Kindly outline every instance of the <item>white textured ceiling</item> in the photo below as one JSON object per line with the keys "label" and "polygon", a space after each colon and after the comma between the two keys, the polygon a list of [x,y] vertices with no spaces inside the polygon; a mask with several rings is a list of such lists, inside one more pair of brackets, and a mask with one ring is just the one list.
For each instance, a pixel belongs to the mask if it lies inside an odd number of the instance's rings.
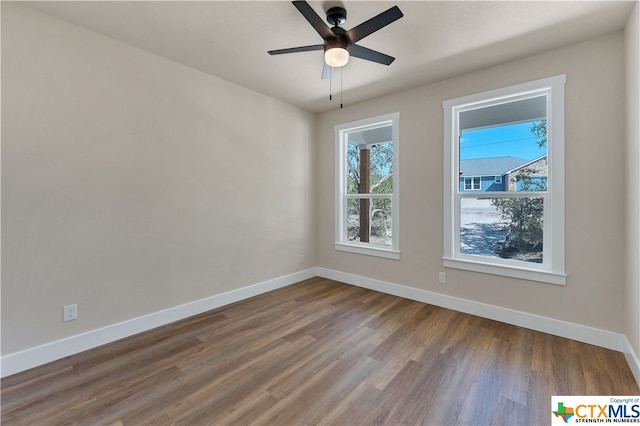
{"label": "white textured ceiling", "polygon": [[[342,26],[347,30],[397,4],[404,14],[403,18],[362,40],[358,44],[397,57],[390,67],[354,58],[343,69],[342,83],[344,104],[351,104],[446,78],[620,30],[624,27],[634,1],[380,1],[308,2],[324,20],[326,10],[334,5],[347,8],[347,22]],[[267,50],[322,43],[321,38],[289,1],[103,1],[67,1],[26,2],[31,7],[123,42],[314,112],[337,108],[336,100],[329,102],[329,81],[320,79],[322,67],[322,51],[270,56]],[[340,87],[340,74],[334,73],[333,91]]]}

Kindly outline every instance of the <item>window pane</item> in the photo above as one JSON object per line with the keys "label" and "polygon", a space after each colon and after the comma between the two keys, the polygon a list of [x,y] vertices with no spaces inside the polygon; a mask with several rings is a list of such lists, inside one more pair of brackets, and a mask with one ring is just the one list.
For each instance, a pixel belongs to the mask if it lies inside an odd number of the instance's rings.
{"label": "window pane", "polygon": [[460,203],[460,250],[461,254],[478,256],[495,257],[535,263],[541,263],[543,259],[543,198],[495,198],[491,199],[471,198],[461,198]]}
{"label": "window pane", "polygon": [[[532,98],[466,111],[460,113],[459,165],[460,171],[460,191],[474,190],[487,191],[547,191],[547,138],[546,95]],[[467,184],[465,178],[479,175],[481,181],[477,187],[474,183]]]}
{"label": "window pane", "polygon": [[347,199],[347,239],[350,241],[359,241],[360,231],[360,199]]}
{"label": "window pane", "polygon": [[371,183],[370,192],[378,194],[389,194],[393,193],[393,144],[388,142],[372,145],[370,151]]}
{"label": "window pane", "polygon": [[[347,237],[349,241],[364,242],[375,244],[390,246],[392,245],[392,225],[391,202],[391,198],[378,198],[372,199],[365,198],[361,199],[347,199]],[[369,212],[366,216],[360,216],[363,211]]]}
{"label": "window pane", "polygon": [[346,178],[347,194],[353,194],[358,193],[358,191],[360,180],[359,174],[360,172],[360,162],[358,149],[357,145],[347,144],[346,172]]}
{"label": "window pane", "polygon": [[391,198],[377,198],[370,201],[372,205],[371,214],[371,242],[376,244],[391,245],[392,231]]}
{"label": "window pane", "polygon": [[[379,144],[357,146],[352,144],[347,144],[346,175],[347,194],[365,193],[388,194],[393,193],[393,146],[391,142],[377,143]],[[362,161],[366,161],[368,157],[368,167],[362,168]]]}

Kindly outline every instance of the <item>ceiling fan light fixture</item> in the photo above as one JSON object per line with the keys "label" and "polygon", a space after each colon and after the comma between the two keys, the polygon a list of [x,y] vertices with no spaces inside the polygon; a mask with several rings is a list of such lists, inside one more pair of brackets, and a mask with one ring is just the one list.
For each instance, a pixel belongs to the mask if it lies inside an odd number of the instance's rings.
{"label": "ceiling fan light fixture", "polygon": [[340,46],[328,46],[325,50],[324,56],[326,64],[332,67],[340,67],[344,66],[348,63],[349,59],[349,53],[346,47]]}
{"label": "ceiling fan light fixture", "polygon": [[292,3],[309,23],[323,39],[324,44],[318,44],[267,51],[271,55],[276,55],[320,50],[324,50],[324,57],[325,65],[323,69],[322,78],[330,77],[331,73],[326,73],[327,68],[344,67],[348,62],[351,55],[358,58],[385,65],[390,65],[396,58],[356,44],[360,40],[385,27],[404,16],[398,6],[394,6],[356,26],[347,31],[340,27],[346,21],[347,11],[342,7],[332,7],[327,10],[327,22],[334,27],[328,27],[306,0],[294,0]]}

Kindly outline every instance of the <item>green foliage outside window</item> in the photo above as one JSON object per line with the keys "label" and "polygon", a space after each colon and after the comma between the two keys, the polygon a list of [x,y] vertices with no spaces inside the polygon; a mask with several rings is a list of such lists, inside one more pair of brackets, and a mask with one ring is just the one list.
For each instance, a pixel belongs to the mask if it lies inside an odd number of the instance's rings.
{"label": "green foliage outside window", "polygon": [[[543,242],[543,217],[544,207],[542,198],[520,197],[516,198],[498,198],[492,200],[492,204],[500,212],[503,222],[508,227],[508,233],[500,248],[498,253],[501,257],[510,258],[517,256],[526,256],[528,261],[542,262]],[[516,175],[518,191],[547,191],[546,180],[534,180],[532,176],[535,170],[526,167]],[[543,147],[547,144],[547,120],[540,120],[533,123],[531,131],[536,138],[538,146]]]}
{"label": "green foliage outside window", "polygon": [[[391,142],[369,146],[370,152],[370,187],[369,194],[393,194],[393,147]],[[372,198],[369,209],[370,225],[370,242],[387,245],[391,245],[391,226],[392,214],[391,197],[387,198]],[[347,194],[358,194],[360,183],[360,152],[358,146],[348,143],[347,150]],[[358,240],[360,233],[359,211],[360,207],[359,200],[353,199],[347,203],[347,228],[349,240]]]}

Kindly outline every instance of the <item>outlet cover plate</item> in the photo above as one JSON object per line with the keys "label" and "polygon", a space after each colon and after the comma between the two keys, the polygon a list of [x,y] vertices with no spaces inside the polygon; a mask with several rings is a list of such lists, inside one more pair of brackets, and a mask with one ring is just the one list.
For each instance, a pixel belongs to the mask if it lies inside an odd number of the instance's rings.
{"label": "outlet cover plate", "polygon": [[64,306],[63,311],[63,321],[65,322],[78,319],[77,318],[77,304],[74,304],[70,305]]}

